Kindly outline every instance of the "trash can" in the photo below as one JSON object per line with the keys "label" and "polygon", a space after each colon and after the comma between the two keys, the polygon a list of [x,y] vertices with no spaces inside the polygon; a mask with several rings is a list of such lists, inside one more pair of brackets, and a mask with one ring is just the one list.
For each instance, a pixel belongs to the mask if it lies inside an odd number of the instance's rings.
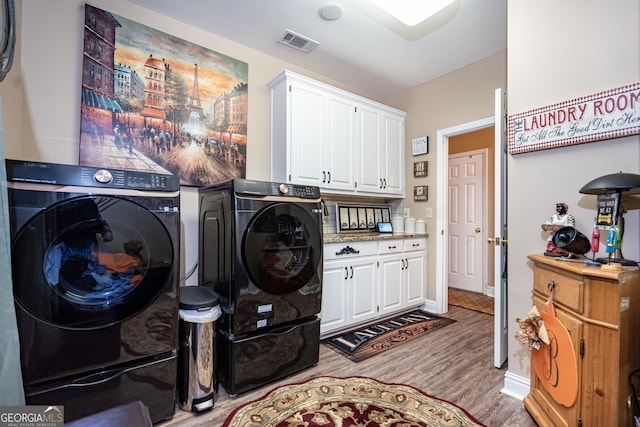
{"label": "trash can", "polygon": [[209,288],[202,286],[185,286],[180,288],[179,309],[179,335],[177,396],[180,409],[193,412],[201,412],[211,409],[214,405],[217,396],[218,386],[215,371],[215,322],[220,316],[219,295]]}

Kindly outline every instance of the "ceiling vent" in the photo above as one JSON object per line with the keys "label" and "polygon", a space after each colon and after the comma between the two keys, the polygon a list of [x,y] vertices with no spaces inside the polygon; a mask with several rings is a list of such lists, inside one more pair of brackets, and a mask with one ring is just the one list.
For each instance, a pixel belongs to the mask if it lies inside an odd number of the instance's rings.
{"label": "ceiling vent", "polygon": [[301,51],[308,53],[315,49],[320,44],[315,41],[300,35],[289,30],[286,30],[278,41],[283,44]]}

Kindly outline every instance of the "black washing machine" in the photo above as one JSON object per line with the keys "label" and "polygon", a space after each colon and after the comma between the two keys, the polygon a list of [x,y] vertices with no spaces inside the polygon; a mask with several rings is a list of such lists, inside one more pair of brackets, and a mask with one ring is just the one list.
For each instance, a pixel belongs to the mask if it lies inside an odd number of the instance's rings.
{"label": "black washing machine", "polygon": [[179,180],[176,176],[89,167],[22,161],[7,160],[7,171],[13,286],[20,343],[22,373],[27,405],[64,405],[67,421],[135,400],[141,400],[149,409],[153,422],[171,417],[175,411],[175,392],[177,371],[179,243],[180,218],[179,207]]}
{"label": "black washing machine", "polygon": [[320,192],[317,187],[237,179],[221,185],[199,189],[199,284],[211,287],[220,295],[223,314],[218,323],[216,342],[218,380],[232,396],[261,386],[316,364],[319,356],[319,318],[322,290],[322,228]]}

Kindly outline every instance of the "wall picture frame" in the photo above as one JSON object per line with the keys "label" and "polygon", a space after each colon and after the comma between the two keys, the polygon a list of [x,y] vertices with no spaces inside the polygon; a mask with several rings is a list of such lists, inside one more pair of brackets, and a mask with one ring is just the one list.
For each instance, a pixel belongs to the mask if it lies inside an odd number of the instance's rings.
{"label": "wall picture frame", "polygon": [[420,161],[418,162],[414,162],[413,167],[413,173],[414,177],[424,177],[428,176],[428,161]]}
{"label": "wall picture frame", "polygon": [[428,136],[421,136],[423,137],[414,138],[412,141],[412,154],[413,156],[425,154],[428,154],[429,150],[428,145]]}
{"label": "wall picture frame", "polygon": [[428,186],[414,186],[414,201],[428,201]]}

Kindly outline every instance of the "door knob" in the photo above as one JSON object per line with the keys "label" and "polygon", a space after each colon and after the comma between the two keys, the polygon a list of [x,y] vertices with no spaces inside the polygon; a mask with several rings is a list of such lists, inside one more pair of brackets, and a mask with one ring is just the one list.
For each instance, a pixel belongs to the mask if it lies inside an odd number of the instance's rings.
{"label": "door knob", "polygon": [[481,228],[480,227],[476,227],[475,230],[476,233],[480,233],[481,232]]}

